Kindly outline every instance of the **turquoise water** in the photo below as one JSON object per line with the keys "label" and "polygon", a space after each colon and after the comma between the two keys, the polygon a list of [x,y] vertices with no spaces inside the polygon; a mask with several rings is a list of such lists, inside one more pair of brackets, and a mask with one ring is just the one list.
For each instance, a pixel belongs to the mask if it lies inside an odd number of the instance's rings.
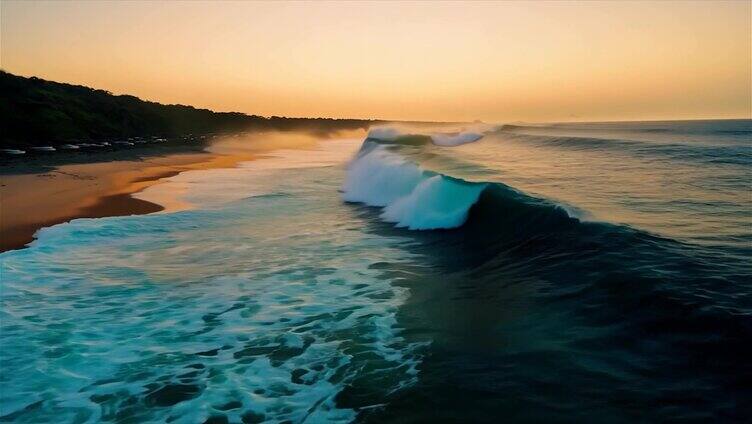
{"label": "turquoise water", "polygon": [[416,379],[414,348],[395,333],[395,314],[407,291],[391,285],[374,264],[409,260],[409,256],[394,246],[401,240],[362,233],[363,218],[341,204],[338,191],[344,171],[340,165],[303,169],[284,169],[252,174],[256,194],[212,208],[175,213],[102,219],[82,219],[43,230],[31,248],[3,254],[2,412],[17,422],[93,422],[109,420],[120,422],[200,422],[216,414],[235,421],[256,419],[327,422],[352,421],[354,411],[334,406],[333,397],[345,384],[357,383],[386,394]]}
{"label": "turquoise water", "polygon": [[77,220],[42,230],[30,248],[2,253],[1,413],[3,422],[363,422],[467,420],[485,422],[684,420],[739,420],[748,414],[752,325],[752,186],[752,123],[748,121],[484,127],[464,130],[415,128],[374,130],[367,140],[324,141],[309,150],[281,150],[235,169],[186,172],[137,196],[150,200],[171,194],[191,205],[190,209],[143,216]]}

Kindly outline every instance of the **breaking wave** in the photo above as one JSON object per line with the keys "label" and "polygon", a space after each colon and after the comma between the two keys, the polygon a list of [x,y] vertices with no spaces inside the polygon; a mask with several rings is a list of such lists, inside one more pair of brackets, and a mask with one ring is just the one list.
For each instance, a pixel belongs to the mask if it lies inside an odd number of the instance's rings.
{"label": "breaking wave", "polygon": [[408,131],[404,131],[394,127],[377,127],[370,130],[368,134],[367,139],[374,141],[390,143],[413,144],[425,144],[430,142],[437,146],[446,147],[452,147],[474,142],[484,138],[484,132],[475,130],[465,130],[450,132],[436,132],[429,135]]}
{"label": "breaking wave", "polygon": [[412,230],[446,229],[460,226],[465,222],[469,209],[475,204],[486,185],[478,183],[472,183],[423,170],[416,165],[387,150],[384,146],[375,146],[358,157],[351,163],[343,189],[343,200],[350,202],[357,202],[384,208],[380,216],[384,220]]}
{"label": "breaking wave", "polygon": [[[577,221],[588,214],[573,207],[560,205],[528,196],[500,183],[472,182],[424,169],[383,145],[366,142],[361,151],[350,164],[342,189],[344,201],[382,208],[379,217],[386,222],[394,223],[396,227],[412,230],[428,230],[451,229],[464,226],[472,209],[483,209],[487,207],[501,211],[529,209],[543,209],[546,213],[558,216],[561,221]],[[520,216],[520,220],[537,215],[528,210]]]}

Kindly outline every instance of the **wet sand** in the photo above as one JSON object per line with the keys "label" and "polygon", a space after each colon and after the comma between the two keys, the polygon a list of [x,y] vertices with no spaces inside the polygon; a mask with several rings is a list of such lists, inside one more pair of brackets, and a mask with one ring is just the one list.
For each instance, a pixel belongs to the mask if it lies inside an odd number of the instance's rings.
{"label": "wet sand", "polygon": [[[42,166],[37,163],[27,166],[18,166],[0,176],[0,252],[24,247],[33,240],[37,230],[77,218],[96,218],[154,213],[164,210],[184,210],[184,205],[176,204],[176,196],[166,196],[155,203],[130,196],[183,171],[235,167],[239,162],[252,160],[267,152],[279,149],[308,149],[324,138],[329,138],[331,134],[320,135],[298,131],[266,131],[240,136],[231,136],[215,140],[203,149],[170,154],[160,150],[154,155],[129,156],[127,160],[98,159],[94,156],[90,162]],[[338,132],[361,138],[366,132],[362,130]]]}
{"label": "wet sand", "polygon": [[223,154],[205,153],[184,153],[160,156],[139,160],[129,160],[63,165],[46,172],[0,176],[2,184],[0,188],[0,251],[22,248],[33,240],[34,233],[41,228],[65,222],[75,218],[94,218],[152,213],[163,210],[165,206],[132,197],[131,195],[178,173],[189,170],[234,166],[239,161],[252,160],[252,155],[247,153]]}

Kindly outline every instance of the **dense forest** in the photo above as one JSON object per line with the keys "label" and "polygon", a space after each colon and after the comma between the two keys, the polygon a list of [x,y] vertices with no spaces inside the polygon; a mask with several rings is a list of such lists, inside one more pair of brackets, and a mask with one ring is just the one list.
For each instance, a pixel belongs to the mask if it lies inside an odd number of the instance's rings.
{"label": "dense forest", "polygon": [[110,92],[87,87],[18,76],[0,70],[0,147],[51,146],[74,142],[150,136],[170,137],[191,134],[201,134],[257,128],[294,129],[309,127],[316,130],[340,128],[365,128],[373,121],[318,118],[314,119],[275,117],[268,118],[234,112],[219,112],[182,105],[167,105],[142,100],[131,95],[114,95]]}

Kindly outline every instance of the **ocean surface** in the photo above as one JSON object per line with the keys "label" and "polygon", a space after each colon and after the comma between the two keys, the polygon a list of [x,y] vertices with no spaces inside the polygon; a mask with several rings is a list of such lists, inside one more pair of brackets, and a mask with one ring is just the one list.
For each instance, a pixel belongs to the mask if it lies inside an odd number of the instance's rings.
{"label": "ocean surface", "polygon": [[365,140],[331,136],[302,149],[279,149],[233,169],[185,172],[137,195],[146,200],[174,195],[186,207],[152,215],[78,220],[41,230],[31,247],[1,254],[0,421],[33,423],[416,422],[744,422],[752,418],[752,120],[478,126],[397,126],[372,129]]}

